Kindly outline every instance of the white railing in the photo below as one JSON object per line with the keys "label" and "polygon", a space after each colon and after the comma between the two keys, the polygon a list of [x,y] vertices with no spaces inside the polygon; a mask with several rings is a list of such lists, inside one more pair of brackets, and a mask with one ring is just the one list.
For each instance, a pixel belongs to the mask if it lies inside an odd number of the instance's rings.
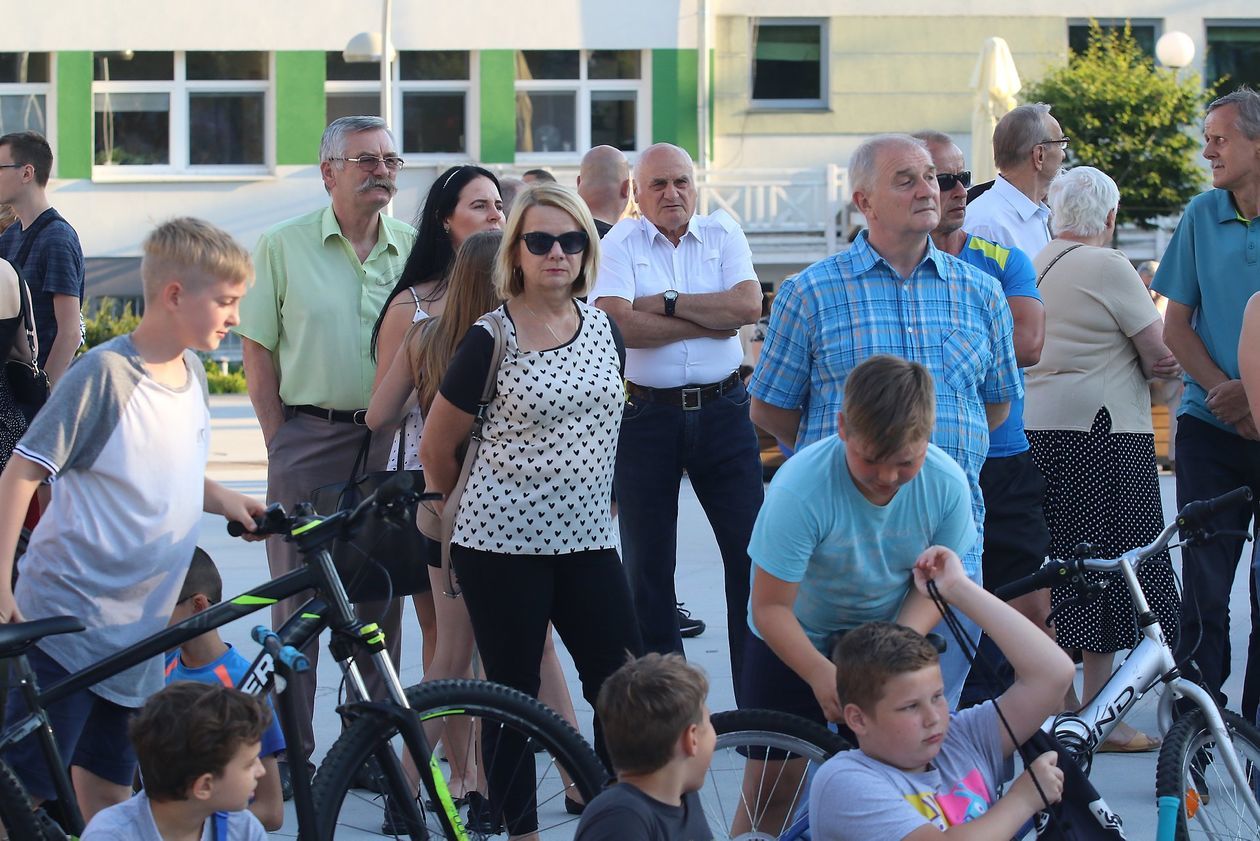
{"label": "white railing", "polygon": [[831,164],[822,169],[778,169],[708,170],[698,174],[698,212],[706,214],[720,209],[730,214],[747,234],[787,234],[822,235],[828,253],[836,252],[841,232],[846,226],[850,196],[847,173],[844,168]]}

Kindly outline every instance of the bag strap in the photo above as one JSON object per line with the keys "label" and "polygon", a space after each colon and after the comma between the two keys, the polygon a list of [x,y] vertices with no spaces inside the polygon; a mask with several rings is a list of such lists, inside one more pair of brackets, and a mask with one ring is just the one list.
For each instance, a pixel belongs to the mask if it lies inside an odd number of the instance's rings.
{"label": "bag strap", "polygon": [[20,307],[19,314],[25,334],[25,342],[21,342],[21,337],[15,334],[14,340],[8,355],[8,359],[35,366],[38,371],[38,340],[33,315],[33,306],[29,286],[22,275],[21,271],[14,267],[18,280]]}
{"label": "bag strap", "polygon": [[338,496],[337,506],[338,510],[346,507],[345,500],[346,494],[352,491],[356,486],[358,479],[367,473],[367,465],[373,432],[369,427],[365,432],[364,437],[354,462],[348,479]]}
{"label": "bag strap", "polygon": [[450,548],[459,501],[465,488],[483,438],[482,433],[488,407],[496,394],[497,374],[506,353],[506,331],[497,310],[488,314],[484,322],[494,339],[494,348],[478,408],[471,430],[467,448],[459,476],[454,487],[447,496],[441,519],[442,528],[441,567],[445,573],[447,585],[445,595],[452,598],[457,597],[460,592],[455,582],[450,557]]}
{"label": "bag strap", "polygon": [[1051,260],[1038,276],[1036,282],[1036,287],[1039,288],[1044,278],[1051,268],[1064,256],[1068,253],[1082,246],[1084,243],[1075,243],[1062,251]]}
{"label": "bag strap", "polygon": [[23,241],[16,258],[16,264],[23,268],[36,239],[45,227],[60,216],[54,209],[50,208],[39,216],[31,226],[23,235]]}

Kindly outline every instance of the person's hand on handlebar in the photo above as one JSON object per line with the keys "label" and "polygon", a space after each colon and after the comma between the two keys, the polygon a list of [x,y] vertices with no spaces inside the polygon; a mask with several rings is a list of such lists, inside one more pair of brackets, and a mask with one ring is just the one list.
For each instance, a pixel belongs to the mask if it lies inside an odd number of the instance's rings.
{"label": "person's hand on handlebar", "polygon": [[928,596],[927,581],[934,581],[942,597],[947,601],[954,602],[954,596],[959,586],[965,586],[971,583],[963,570],[961,561],[954,551],[945,546],[933,545],[924,550],[916,560],[913,570],[915,588],[924,596]]}
{"label": "person's hand on handlebar", "polygon": [[262,540],[266,537],[252,534],[256,529],[255,519],[264,515],[267,506],[261,501],[229,489],[207,478],[205,485],[204,509],[207,513],[220,514],[230,521],[239,523],[247,533],[243,535],[244,539],[251,541]]}

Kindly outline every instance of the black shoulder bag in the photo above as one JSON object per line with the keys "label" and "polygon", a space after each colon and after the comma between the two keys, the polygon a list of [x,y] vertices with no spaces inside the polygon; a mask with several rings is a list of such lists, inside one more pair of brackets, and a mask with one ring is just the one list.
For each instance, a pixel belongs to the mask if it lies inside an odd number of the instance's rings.
{"label": "black shoulder bag", "polygon": [[57,216],[47,211],[40,216],[26,233],[13,267],[18,274],[22,330],[16,335],[5,364],[5,373],[14,401],[29,423],[47,400],[50,390],[50,383],[47,374],[41,367],[38,360],[38,339],[34,320],[31,293],[23,274],[26,262],[38,234]]}

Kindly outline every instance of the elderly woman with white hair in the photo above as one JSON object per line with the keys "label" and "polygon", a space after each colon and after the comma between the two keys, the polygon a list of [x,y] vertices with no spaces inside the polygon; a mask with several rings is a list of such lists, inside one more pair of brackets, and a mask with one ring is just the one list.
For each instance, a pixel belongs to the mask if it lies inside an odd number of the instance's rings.
{"label": "elderly woman with white hair", "polygon": [[[1162,339],[1162,319],[1136,270],[1123,254],[1111,248],[1120,194],[1112,178],[1094,168],[1081,166],[1066,172],[1052,183],[1048,198],[1056,237],[1035,257],[1039,289],[1045,306],[1045,342],[1039,364],[1027,369],[1024,420],[1034,460],[1046,479],[1044,506],[1051,537],[1051,558],[1068,558],[1079,543],[1091,543],[1094,557],[1110,558],[1151,541],[1162,529],[1163,517],[1155,458],[1149,380],[1176,378],[1181,371]],[[1084,663],[1083,698],[1091,698],[1110,676],[1114,652],[1137,644],[1133,604],[1125,587],[1117,580],[1095,602],[1065,606],[1056,621],[1057,640],[1065,649],[1081,649]],[[1176,637],[1180,605],[1166,554],[1144,565],[1137,577],[1170,642]],[[1155,749],[1159,741],[1122,724],[1100,750],[1135,752]],[[1070,587],[1055,588],[1051,599],[1055,607],[1076,595]]]}

